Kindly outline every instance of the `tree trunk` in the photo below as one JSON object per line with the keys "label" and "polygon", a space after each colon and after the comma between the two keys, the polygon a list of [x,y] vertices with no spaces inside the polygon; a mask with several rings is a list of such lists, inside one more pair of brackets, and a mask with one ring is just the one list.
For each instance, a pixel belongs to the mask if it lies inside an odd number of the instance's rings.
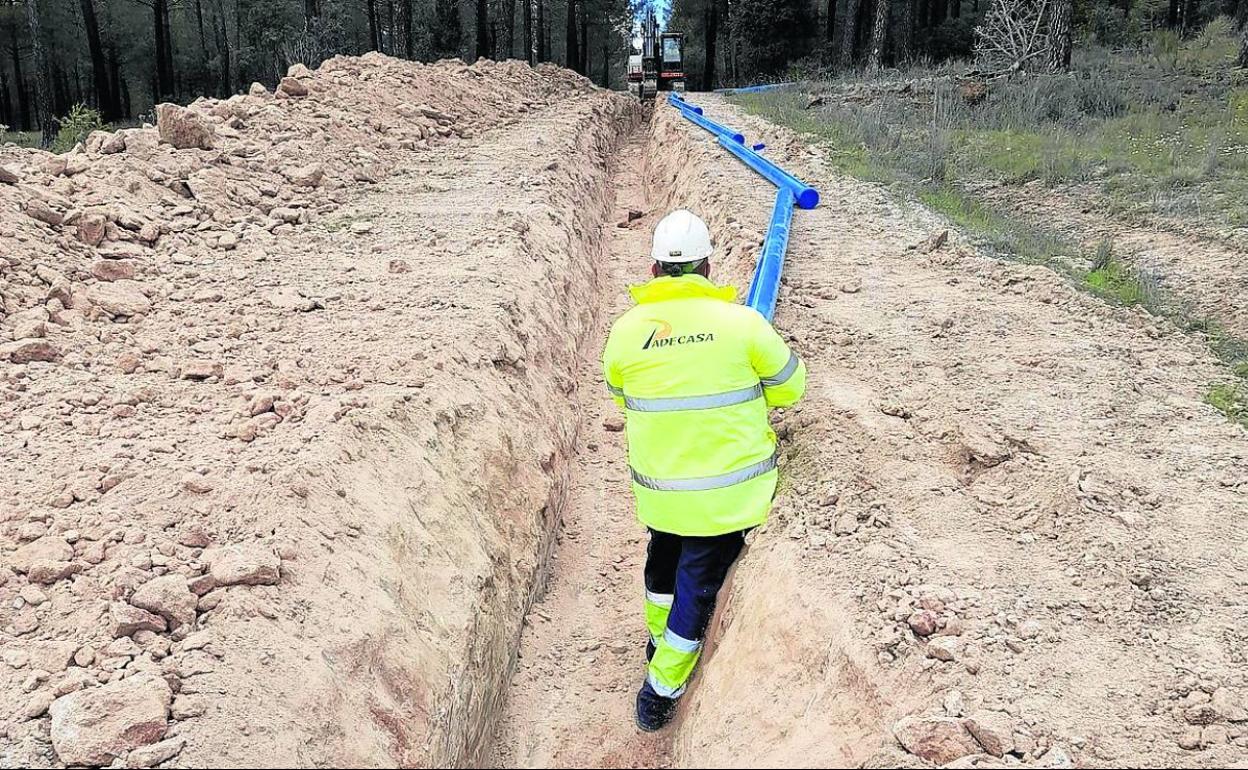
{"label": "tree trunk", "polygon": [[1168,6],[1167,23],[1167,27],[1172,30],[1177,28],[1179,24],[1179,16],[1180,4],[1179,0],[1169,0]]}
{"label": "tree trunk", "polygon": [[903,66],[911,60],[914,32],[914,20],[915,0],[899,0],[899,14],[894,41],[895,59],[898,66]]}
{"label": "tree trunk", "polygon": [[403,32],[405,57],[409,60],[414,59],[413,23],[413,4],[416,0],[403,0],[401,12],[401,21]]}
{"label": "tree trunk", "polygon": [[121,69],[120,61],[115,44],[110,42],[108,54],[108,64],[110,75],[110,90],[114,100],[113,109],[114,113],[120,117],[129,117],[130,113],[128,103],[128,99],[123,101],[124,79]]}
{"label": "tree trunk", "polygon": [[170,0],[158,0],[161,7],[161,20],[166,58],[166,81],[171,95],[176,96],[179,92],[175,75],[175,69],[170,17]]}
{"label": "tree trunk", "polygon": [[608,89],[610,88],[610,47],[605,38],[602,47],[602,79],[600,83],[601,87]]}
{"label": "tree trunk", "polygon": [[10,48],[14,77],[20,121],[17,125],[23,130],[28,131],[33,130],[35,125],[28,91],[26,87],[21,64],[21,58],[15,26],[10,26]]}
{"label": "tree trunk", "polygon": [[1048,37],[1049,47],[1049,59],[1047,63],[1050,71],[1055,72],[1068,70],[1071,62],[1072,44],[1071,24],[1073,12],[1073,0],[1057,0],[1050,17]]}
{"label": "tree trunk", "polygon": [[840,65],[848,66],[853,64],[856,39],[857,21],[861,7],[861,0],[847,0],[845,17],[842,26],[842,38],[838,61]]}
{"label": "tree trunk", "polygon": [[367,0],[367,15],[369,26],[371,50],[380,51],[380,36],[379,21],[376,3],[376,0]]}
{"label": "tree trunk", "polygon": [[544,62],[548,60],[548,49],[547,26],[545,8],[546,4],[546,0],[535,0],[537,4],[537,38],[536,54],[537,62]]}
{"label": "tree trunk", "polygon": [[478,58],[483,57],[488,57],[490,53],[488,26],[489,23],[488,4],[487,0],[476,0],[475,20],[476,32],[476,54]]}
{"label": "tree trunk", "polygon": [[955,19],[961,18],[961,0],[949,0],[949,6],[950,16]]}
{"label": "tree trunk", "polygon": [[[51,105],[52,96],[48,79],[47,63],[43,46],[40,18],[37,7],[37,0],[25,0],[27,23],[30,35],[34,73],[35,95],[35,106],[44,146],[49,146],[55,136],[53,116]],[[17,61],[16,40],[14,40],[14,60]]]}
{"label": "tree trunk", "polygon": [[870,51],[868,57],[868,68],[873,72],[878,71],[881,67],[884,55],[889,15],[889,0],[876,0],[876,4]]}
{"label": "tree trunk", "polygon": [[204,16],[202,0],[195,0],[194,5],[199,39],[201,44],[201,54],[206,60],[208,57],[208,53],[205,28],[204,23]]}
{"label": "tree trunk", "polygon": [[568,0],[567,7],[565,30],[565,66],[579,72],[579,61],[578,26],[576,19],[575,0]]}
{"label": "tree trunk", "polygon": [[388,54],[392,55],[397,51],[396,38],[396,29],[394,7],[394,0],[387,0],[386,11],[386,29],[383,35],[383,46]]}
{"label": "tree trunk", "polygon": [[1122,0],[1122,4],[1123,16],[1124,20],[1129,20],[1130,16],[1131,8],[1131,0]]}
{"label": "tree trunk", "polygon": [[506,22],[504,27],[506,44],[506,53],[503,58],[515,58],[515,24],[516,0],[506,0],[505,5]]}
{"label": "tree trunk", "polygon": [[155,86],[154,101],[159,102],[166,101],[172,94],[172,79],[170,75],[169,51],[165,35],[164,8],[166,0],[153,0],[152,8],[153,12],[153,30],[155,45]]}
{"label": "tree trunk", "polygon": [[[310,26],[320,15],[320,11],[319,0],[304,0],[305,22]],[[202,33],[202,19],[201,21],[201,35]],[[198,6],[199,0],[196,1]]]}
{"label": "tree trunk", "polygon": [[14,116],[11,111],[11,106],[10,91],[8,77],[8,71],[4,67],[0,66],[0,125],[15,127]]}
{"label": "tree trunk", "polygon": [[116,120],[118,116],[114,114],[115,104],[111,94],[110,84],[93,0],[80,0],[86,34],[91,61],[96,100],[96,105],[105,121],[110,122]]}
{"label": "tree trunk", "polygon": [[718,47],[719,6],[717,0],[710,0],[704,14],[705,44],[705,60],[704,64],[702,90],[710,92],[714,90],[717,79],[716,69],[717,65]]}
{"label": "tree trunk", "polygon": [[826,7],[825,39],[830,45],[835,46],[835,28],[837,5],[837,0],[827,0]]}
{"label": "tree trunk", "polygon": [[223,98],[229,96],[232,91],[231,64],[231,51],[226,23],[225,14],[220,14],[219,19],[219,27],[217,31],[217,43],[221,61],[219,74],[220,80],[220,94]]}
{"label": "tree trunk", "polygon": [[1248,24],[1243,25],[1239,53],[1237,59],[1237,66],[1240,68],[1248,68]]}
{"label": "tree trunk", "polygon": [[1199,19],[1197,19],[1199,6],[1196,0],[1185,0],[1184,4],[1182,24],[1182,31],[1185,36],[1194,31]]}
{"label": "tree trunk", "polygon": [[534,47],[533,24],[533,16],[534,10],[532,0],[523,0],[523,28],[525,55],[525,59],[531,65],[535,64],[536,60]]}
{"label": "tree trunk", "polygon": [[589,14],[585,7],[585,0],[580,0],[579,4],[580,42],[579,48],[581,65],[580,72],[588,77],[591,73],[589,52],[590,48],[589,28],[588,21]]}

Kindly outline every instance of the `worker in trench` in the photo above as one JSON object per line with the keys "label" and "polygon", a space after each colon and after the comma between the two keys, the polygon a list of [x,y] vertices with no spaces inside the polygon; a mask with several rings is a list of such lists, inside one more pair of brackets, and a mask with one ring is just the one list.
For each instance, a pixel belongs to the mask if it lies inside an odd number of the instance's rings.
{"label": "worker in trench", "polygon": [[659,730],[671,720],[697,662],[718,592],[742,549],[746,533],[766,520],[777,483],[776,436],[768,424],[768,408],[793,406],[805,392],[804,365],[761,314],[735,302],[736,288],[716,285],[708,279],[713,246],[707,225],[691,212],[679,209],[665,217],[655,229],[652,251],[652,281],[630,289],[637,304],[614,322],[604,352],[605,380],[614,400],[625,409],[629,463],[638,516],[651,533],[644,573],[648,670],[636,700],[636,722],[643,731]]}

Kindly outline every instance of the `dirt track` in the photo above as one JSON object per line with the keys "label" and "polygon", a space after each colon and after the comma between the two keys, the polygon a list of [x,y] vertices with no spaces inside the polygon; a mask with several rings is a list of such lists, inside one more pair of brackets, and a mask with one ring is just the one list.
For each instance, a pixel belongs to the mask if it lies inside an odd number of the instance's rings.
{"label": "dirt track", "polygon": [[[154,307],[125,323],[100,315],[47,331],[71,353],[58,363],[4,364],[4,486],[0,759],[7,765],[58,766],[65,743],[46,714],[49,702],[126,680],[172,694],[156,719],[172,765],[889,766],[993,752],[1034,764],[1222,766],[1246,761],[1245,605],[1246,434],[1200,401],[1220,366],[1198,342],[1079,293],[1050,272],[981,258],[958,240],[926,254],[914,247],[943,224],[871,187],[833,175],[790,134],[737,114],[712,95],[692,97],[823,191],[823,206],[796,215],[777,324],[811,368],[807,402],[779,419],[783,483],[772,522],[756,534],[731,581],[700,672],[672,731],[642,737],[631,724],[632,697],[642,677],[641,533],[629,509],[622,440],[595,361],[608,320],[627,304],[624,286],[643,277],[649,228],[666,209],[687,205],[710,219],[720,251],[715,278],[745,287],[769,215],[773,189],[664,107],[645,127],[623,97],[534,81],[532,109],[428,151],[403,152],[379,185],[343,186],[305,225],[181,264],[158,244],[140,267]],[[111,615],[157,577],[184,575],[198,588],[182,630],[122,632]],[[219,582],[221,550],[248,545],[255,585]],[[295,409],[246,439],[237,434],[267,398]],[[177,363],[208,358],[223,369],[181,380]],[[42,255],[4,264],[15,285]],[[78,262],[64,268],[73,284],[93,285]],[[127,353],[147,363],[128,372],[117,363]]]}

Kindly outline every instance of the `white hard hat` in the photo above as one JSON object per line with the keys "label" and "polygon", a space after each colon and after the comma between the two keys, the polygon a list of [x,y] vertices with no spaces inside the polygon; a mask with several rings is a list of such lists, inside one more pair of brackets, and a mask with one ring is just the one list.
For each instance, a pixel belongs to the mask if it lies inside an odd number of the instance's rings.
{"label": "white hard hat", "polygon": [[703,220],[688,210],[680,209],[669,214],[660,221],[655,230],[652,249],[652,258],[657,262],[678,264],[698,261],[709,257],[713,250],[709,229]]}

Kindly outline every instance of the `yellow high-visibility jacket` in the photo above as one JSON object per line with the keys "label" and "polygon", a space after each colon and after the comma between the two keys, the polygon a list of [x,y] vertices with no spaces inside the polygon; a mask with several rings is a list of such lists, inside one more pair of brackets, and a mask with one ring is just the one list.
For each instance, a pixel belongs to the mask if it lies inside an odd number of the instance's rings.
{"label": "yellow high-visibility jacket", "polygon": [[639,520],[657,531],[689,536],[713,536],[757,526],[766,520],[776,486],[776,437],[768,422],[768,407],[792,406],[805,393],[805,366],[758,311],[735,303],[734,287],[718,287],[698,274],[678,277],[660,277],[630,290],[638,304],[614,322],[603,355],[606,383],[617,403],[625,408],[628,455]]}

